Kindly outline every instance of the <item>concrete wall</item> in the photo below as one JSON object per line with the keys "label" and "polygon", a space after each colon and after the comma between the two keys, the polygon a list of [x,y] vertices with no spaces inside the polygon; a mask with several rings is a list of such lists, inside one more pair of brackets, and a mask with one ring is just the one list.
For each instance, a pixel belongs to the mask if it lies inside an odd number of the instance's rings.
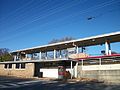
{"label": "concrete wall", "polygon": [[[51,68],[42,68],[41,67],[40,72],[43,72],[43,77],[58,78],[58,69],[56,68],[57,69]],[[71,69],[69,68],[67,68],[66,71],[69,71],[71,74]]]}
{"label": "concrete wall", "polygon": [[11,69],[7,68],[7,69],[4,68],[4,64],[0,64],[0,75],[4,76],[2,75],[7,76],[11,76],[24,77],[29,77],[27,78],[32,77],[33,77],[34,73],[34,63],[26,63],[26,65],[24,69],[16,69],[16,64],[12,64],[12,68]]}
{"label": "concrete wall", "polygon": [[120,70],[120,64],[108,64],[106,65],[92,65],[84,66],[83,65],[82,70]]}
{"label": "concrete wall", "polygon": [[41,70],[40,68],[40,72],[43,72],[43,77],[49,77],[54,78],[58,78],[58,69],[46,69],[42,68]]}
{"label": "concrete wall", "polygon": [[120,64],[111,64],[107,65],[96,65],[82,66],[78,66],[78,78],[82,77],[85,78],[92,78],[105,81],[105,82],[120,83]]}

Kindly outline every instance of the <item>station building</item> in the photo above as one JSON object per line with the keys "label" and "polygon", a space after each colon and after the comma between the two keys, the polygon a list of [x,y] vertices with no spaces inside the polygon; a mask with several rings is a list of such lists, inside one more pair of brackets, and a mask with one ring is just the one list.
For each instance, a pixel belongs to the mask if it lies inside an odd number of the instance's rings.
{"label": "station building", "polygon": [[[66,71],[70,73],[70,78],[94,78],[102,80],[116,82],[120,82],[120,54],[113,54],[112,55],[111,50],[112,52],[110,44],[113,43],[117,42],[120,43],[120,32],[114,32],[112,33],[94,36],[89,37],[80,39],[62,42],[51,44],[40,46],[29,48],[13,51],[10,53],[14,56],[14,60],[12,61],[0,62],[0,75],[8,76],[8,75],[12,76],[23,77],[40,77],[59,78],[59,79],[63,78],[65,70]],[[105,45],[105,53],[104,55],[96,56],[92,56],[88,54],[84,53],[84,51],[85,47],[97,45],[100,45],[103,44]]]}

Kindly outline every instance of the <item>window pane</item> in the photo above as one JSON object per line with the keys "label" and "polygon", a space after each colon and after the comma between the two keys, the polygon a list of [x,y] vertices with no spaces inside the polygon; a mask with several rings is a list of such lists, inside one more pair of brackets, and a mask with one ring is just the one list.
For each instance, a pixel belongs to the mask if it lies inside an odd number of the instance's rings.
{"label": "window pane", "polygon": [[20,68],[20,64],[18,62],[16,65],[16,68]]}
{"label": "window pane", "polygon": [[12,64],[9,64],[8,68],[12,68]]}
{"label": "window pane", "polygon": [[5,64],[4,67],[4,68],[8,68],[7,67],[8,64]]}
{"label": "window pane", "polygon": [[25,63],[21,63],[21,68],[25,68]]}

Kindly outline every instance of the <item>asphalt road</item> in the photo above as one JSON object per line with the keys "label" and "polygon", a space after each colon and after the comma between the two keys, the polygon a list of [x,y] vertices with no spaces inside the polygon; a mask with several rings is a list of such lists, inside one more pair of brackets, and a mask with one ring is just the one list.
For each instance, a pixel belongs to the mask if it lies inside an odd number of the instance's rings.
{"label": "asphalt road", "polygon": [[120,85],[107,85],[103,83],[93,82],[80,82],[70,81],[66,82],[53,80],[33,79],[24,79],[9,77],[0,77],[0,90],[120,90]]}

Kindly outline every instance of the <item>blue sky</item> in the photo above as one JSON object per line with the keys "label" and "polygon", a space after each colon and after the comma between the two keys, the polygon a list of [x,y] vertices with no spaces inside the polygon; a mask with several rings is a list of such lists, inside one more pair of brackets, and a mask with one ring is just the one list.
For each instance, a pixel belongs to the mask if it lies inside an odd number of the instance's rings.
{"label": "blue sky", "polygon": [[[120,31],[120,0],[0,0],[0,48],[8,48],[12,50],[27,48],[35,46],[43,45],[47,44],[50,40],[54,39],[58,39],[62,38],[66,36],[71,36],[77,39],[91,36],[96,35],[113,32]],[[118,51],[119,53],[120,51],[120,43],[116,43],[118,44],[113,44],[113,49]],[[93,17],[92,19],[88,20],[89,17]],[[96,51],[99,48],[95,48]],[[91,50],[93,49],[89,49],[89,51]]]}

